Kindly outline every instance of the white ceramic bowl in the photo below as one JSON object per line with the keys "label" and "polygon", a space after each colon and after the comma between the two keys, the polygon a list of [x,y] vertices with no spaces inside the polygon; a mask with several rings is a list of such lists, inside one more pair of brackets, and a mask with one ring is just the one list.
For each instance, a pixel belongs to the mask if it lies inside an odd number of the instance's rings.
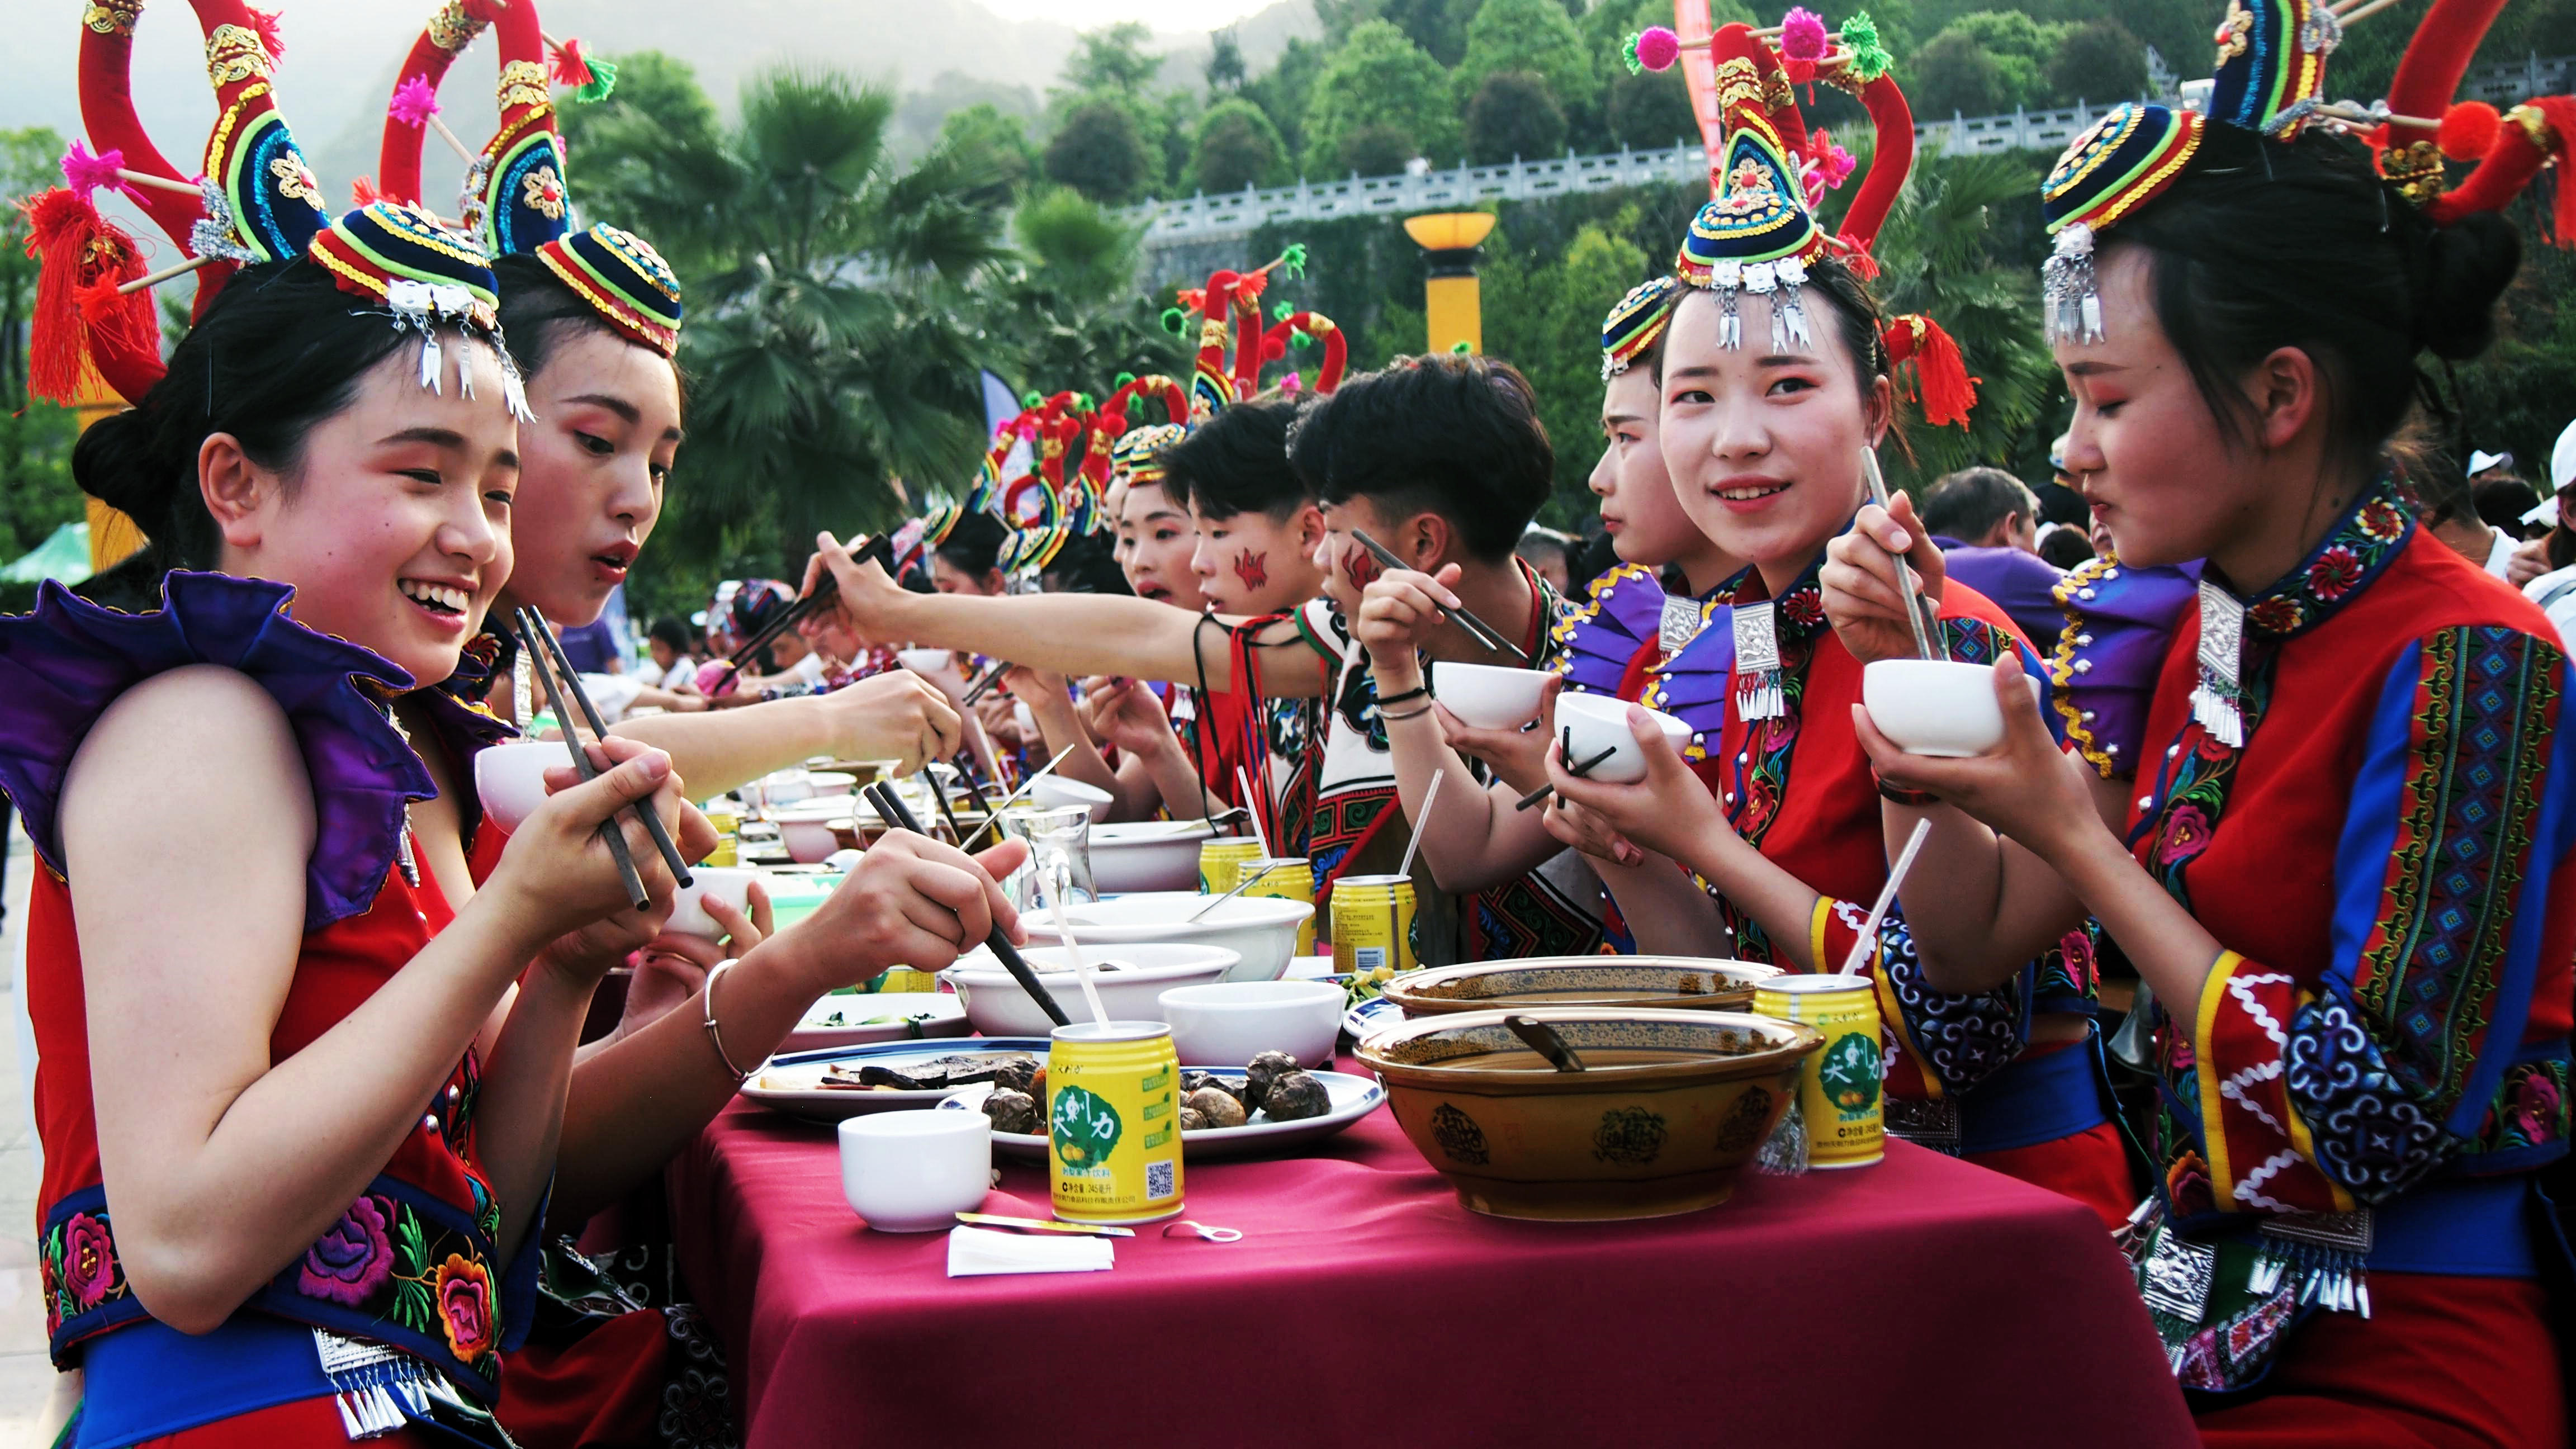
{"label": "white ceramic bowl", "polygon": [[[1187,890],[1130,894],[1116,899],[1082,903],[1068,908],[1076,930],[1087,947],[1096,941],[1104,949],[1144,943],[1179,943],[1226,948],[1240,954],[1241,962],[1224,980],[1278,980],[1295,952],[1299,929],[1315,914],[1311,903],[1269,897],[1241,896],[1216,907],[1194,924],[1185,918],[1210,902],[1211,897]],[[1052,916],[1040,912],[1022,918],[1033,939],[1054,943],[1056,938]]]}
{"label": "white ceramic bowl", "polygon": [[775,772],[757,781],[747,783],[739,791],[746,803],[759,808],[773,808],[797,803],[814,798],[819,790],[810,772],[799,769]]}
{"label": "white ceramic bowl", "polygon": [[[1588,779],[1614,784],[1636,783],[1646,778],[1646,763],[1627,721],[1628,703],[1610,696],[1581,693],[1562,693],[1556,702],[1555,728],[1560,735],[1571,735],[1564,753],[1569,766],[1593,759],[1607,749],[1613,753],[1585,773]],[[1692,731],[1683,721],[1659,711],[1646,710],[1677,752],[1688,740]]]}
{"label": "white ceramic bowl", "polygon": [[1103,820],[1114,799],[1109,793],[1093,786],[1056,775],[1046,775],[1030,787],[1029,798],[1037,804],[1048,807],[1084,806],[1089,808],[1095,826]]}
{"label": "white ceramic bowl", "polygon": [[714,896],[740,912],[748,914],[748,892],[751,884],[765,874],[756,868],[732,867],[713,867],[701,865],[692,867],[693,884],[676,889],[674,909],[665,927],[665,931],[716,940],[724,936],[724,930],[701,904],[705,897]]}
{"label": "white ceramic bowl", "polygon": [[892,1232],[929,1232],[954,1226],[955,1213],[980,1208],[991,1188],[991,1121],[980,1112],[900,1111],[850,1117],[839,1124],[838,1135],[845,1198],[871,1228]]}
{"label": "white ceramic bowl", "polygon": [[1479,729],[1517,728],[1538,718],[1542,685],[1554,675],[1541,670],[1440,661],[1430,667],[1435,697],[1464,723]]}
{"label": "white ceramic bowl", "polygon": [[1171,1027],[1176,1052],[1184,1066],[1240,1067],[1265,1050],[1285,1051],[1305,1067],[1329,1067],[1347,1000],[1342,986],[1322,981],[1280,980],[1233,982],[1168,989],[1160,994],[1159,1010]]}
{"label": "white ceramic bowl", "polygon": [[1883,659],[1864,666],[1863,701],[1875,727],[1909,753],[1933,757],[1960,758],[1981,755],[2002,745],[2006,725],[1996,697],[1992,668],[1988,665],[1936,660]]}
{"label": "white ceramic bowl", "polygon": [[513,831],[548,797],[543,772],[554,767],[571,767],[569,754],[562,741],[520,741],[491,745],[475,754],[474,770],[477,793],[485,815],[506,831]]}
{"label": "white ceramic bowl", "polygon": [[847,796],[801,802],[772,812],[783,845],[797,864],[817,864],[828,860],[841,846],[835,825],[855,829],[854,802]]}
{"label": "white ceramic bowl", "polygon": [[[1171,987],[1217,982],[1241,962],[1239,952],[1202,944],[1098,944],[1083,930],[1084,951],[1108,1015],[1115,1020],[1160,1021],[1158,996]],[[1047,1036],[1054,1024],[988,948],[979,947],[939,974],[958,991],[972,1025],[985,1036]],[[1089,1012],[1069,953],[1057,945],[1035,945],[1021,952],[1069,1018],[1087,1021]],[[1103,963],[1117,963],[1122,969],[1101,971]]]}
{"label": "white ceramic bowl", "polygon": [[1102,895],[1136,892],[1189,891],[1197,884],[1199,845],[1214,833],[1204,820],[1097,825],[1088,834],[1094,883]]}
{"label": "white ceramic bowl", "polygon": [[906,648],[898,651],[898,659],[907,668],[926,675],[940,672],[949,668],[952,660],[951,650],[924,648]]}

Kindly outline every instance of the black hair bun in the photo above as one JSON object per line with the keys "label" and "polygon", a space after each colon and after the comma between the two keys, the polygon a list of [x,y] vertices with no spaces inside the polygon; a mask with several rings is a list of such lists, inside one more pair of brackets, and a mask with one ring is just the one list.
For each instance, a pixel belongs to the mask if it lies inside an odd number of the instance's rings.
{"label": "black hair bun", "polygon": [[105,416],[82,433],[73,451],[72,472],[82,491],[146,525],[157,523],[168,511],[178,476],[166,457],[154,416],[143,409],[133,409]]}
{"label": "black hair bun", "polygon": [[2509,221],[2493,213],[2475,213],[2434,231],[2426,244],[2418,296],[2418,334],[2423,346],[2440,358],[2457,361],[2473,358],[2485,350],[2494,340],[2496,304],[2518,270],[2522,246],[2520,233]]}

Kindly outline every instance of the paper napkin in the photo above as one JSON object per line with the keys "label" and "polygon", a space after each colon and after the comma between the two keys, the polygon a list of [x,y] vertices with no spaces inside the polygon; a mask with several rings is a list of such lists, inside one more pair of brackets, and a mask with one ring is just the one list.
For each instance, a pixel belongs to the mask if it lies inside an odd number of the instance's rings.
{"label": "paper napkin", "polygon": [[1113,1245],[1109,1239],[1083,1236],[1027,1235],[960,1225],[950,1232],[947,1271],[950,1277],[997,1274],[1101,1271],[1113,1268]]}

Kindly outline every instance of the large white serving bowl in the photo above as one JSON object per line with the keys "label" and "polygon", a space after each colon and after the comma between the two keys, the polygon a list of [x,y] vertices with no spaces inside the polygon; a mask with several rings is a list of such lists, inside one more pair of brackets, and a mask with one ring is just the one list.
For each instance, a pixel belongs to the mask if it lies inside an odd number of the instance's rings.
{"label": "large white serving bowl", "polygon": [[1029,798],[1038,805],[1051,808],[1075,806],[1088,807],[1094,825],[1102,821],[1113,802],[1113,797],[1107,792],[1089,784],[1064,778],[1058,775],[1047,775],[1037,780],[1029,789]]}
{"label": "large white serving bowl", "polygon": [[1554,675],[1544,670],[1439,661],[1430,666],[1435,698],[1467,725],[1481,729],[1517,728],[1538,718],[1542,686]]}
{"label": "large white serving bowl", "polygon": [[[1570,767],[1610,752],[1608,757],[1587,771],[1587,778],[1603,783],[1630,784],[1646,779],[1647,764],[1627,721],[1627,710],[1640,707],[1607,695],[1566,693],[1559,696],[1556,705],[1555,728],[1570,740],[1565,748],[1566,762]],[[1685,721],[1649,708],[1645,712],[1676,751],[1689,741],[1692,731]]]}
{"label": "large white serving bowl", "polygon": [[1184,1067],[1244,1066],[1263,1051],[1287,1052],[1303,1067],[1329,1067],[1347,1001],[1342,986],[1324,981],[1279,980],[1234,982],[1172,988],[1160,993],[1159,1010],[1170,1025],[1176,1053]]}
{"label": "large white serving bowl", "polygon": [[1200,843],[1214,835],[1207,821],[1142,822],[1094,826],[1089,833],[1089,848],[1094,882],[1101,893],[1187,891],[1196,885]]}
{"label": "large white serving bowl", "polygon": [[[1110,1018],[1123,1021],[1161,1021],[1159,999],[1162,991],[1178,986],[1214,983],[1242,960],[1235,950],[1199,944],[1095,944],[1084,931],[1084,955],[1094,968],[1094,981]],[[1055,1025],[988,948],[977,948],[939,975],[957,990],[972,1025],[985,1036],[1046,1036]],[[1073,1020],[1086,1020],[1090,1015],[1069,953],[1059,946],[1039,945],[1021,951],[1059,1005]],[[1115,963],[1121,969],[1101,971],[1103,963]]]}
{"label": "large white serving bowl", "polygon": [[[1282,977],[1295,950],[1299,928],[1315,914],[1311,903],[1269,897],[1241,896],[1215,907],[1195,923],[1185,919],[1212,899],[1196,892],[1166,891],[1126,895],[1115,899],[1083,903],[1067,908],[1075,930],[1084,946],[1107,949],[1145,943],[1180,943],[1227,948],[1240,954],[1240,964],[1226,975],[1227,980],[1272,980]],[[1032,939],[1054,945],[1059,940],[1051,913],[1024,913],[1022,920]]]}

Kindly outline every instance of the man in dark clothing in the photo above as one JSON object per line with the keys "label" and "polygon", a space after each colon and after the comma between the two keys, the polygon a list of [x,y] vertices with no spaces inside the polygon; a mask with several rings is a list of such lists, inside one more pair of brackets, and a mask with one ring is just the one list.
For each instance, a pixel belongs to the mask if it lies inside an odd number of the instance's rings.
{"label": "man in dark clothing", "polygon": [[1935,544],[1943,550],[1948,572],[1994,601],[2011,617],[2034,647],[2047,651],[2063,628],[2066,619],[2052,592],[2065,575],[2034,552],[2038,506],[2030,491],[2014,476],[1992,467],[1973,467],[1945,476],[1931,485],[1920,499],[1920,515]]}

